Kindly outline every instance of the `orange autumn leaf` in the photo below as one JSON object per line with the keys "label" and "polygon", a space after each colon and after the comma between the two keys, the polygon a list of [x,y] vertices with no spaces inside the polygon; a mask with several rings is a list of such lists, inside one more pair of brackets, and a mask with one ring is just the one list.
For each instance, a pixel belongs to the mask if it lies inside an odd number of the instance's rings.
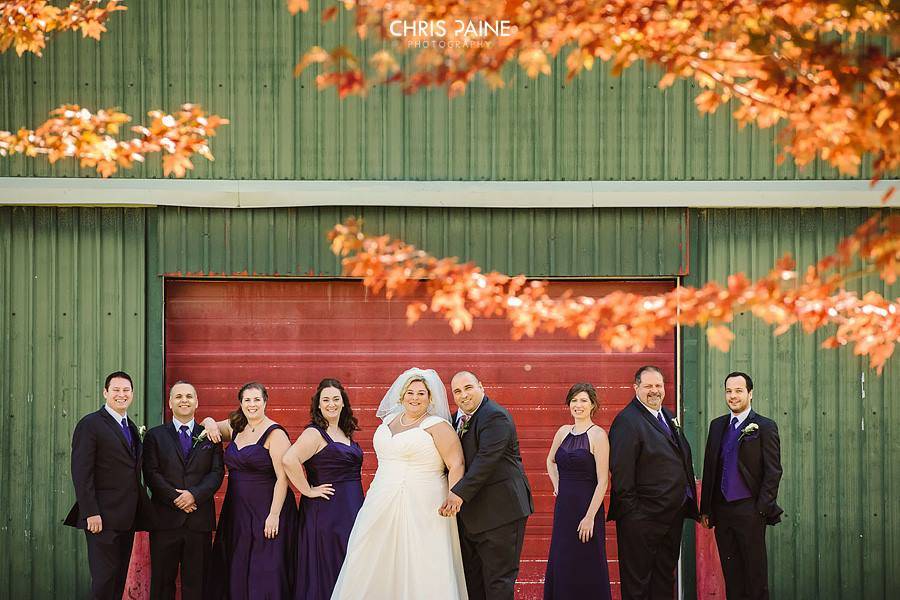
{"label": "orange autumn leaf", "polygon": [[190,158],[196,154],[213,161],[213,156],[208,145],[217,128],[228,123],[227,119],[205,113],[199,105],[185,104],[175,114],[167,114],[160,111],[150,111],[151,122],[146,126],[134,126],[131,130],[139,135],[126,141],[114,138],[122,125],[130,121],[131,117],[114,109],[103,109],[93,113],[77,105],[65,105],[51,111],[51,118],[33,130],[22,128],[16,132],[0,131],[0,157],[21,154],[32,157],[44,156],[52,163],[64,158],[77,158],[81,167],[94,168],[101,177],[108,177],[121,168],[131,168],[135,162],[143,162],[148,154],[162,153],[165,174],[183,177],[188,169],[194,168]]}
{"label": "orange autumn leaf", "polygon": [[299,12],[307,12],[309,7],[308,0],[287,0],[287,8],[289,12],[293,15]]}
{"label": "orange autumn leaf", "polygon": [[720,325],[707,328],[706,333],[709,344],[722,352],[726,352],[729,350],[731,343],[734,339],[734,335],[728,327]]}

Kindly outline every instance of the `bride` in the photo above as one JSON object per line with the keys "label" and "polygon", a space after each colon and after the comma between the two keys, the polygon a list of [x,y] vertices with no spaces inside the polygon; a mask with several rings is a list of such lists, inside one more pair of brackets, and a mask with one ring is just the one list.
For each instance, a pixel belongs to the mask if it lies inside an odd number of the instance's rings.
{"label": "bride", "polygon": [[449,422],[450,416],[445,387],[435,371],[413,368],[401,374],[388,391],[376,413],[383,421],[374,434],[373,443],[378,460],[376,473],[350,535],[347,553],[331,600],[394,599],[467,600],[467,595],[455,516],[444,517],[439,512],[448,494],[448,469],[450,488],[463,476],[464,458],[458,437]]}

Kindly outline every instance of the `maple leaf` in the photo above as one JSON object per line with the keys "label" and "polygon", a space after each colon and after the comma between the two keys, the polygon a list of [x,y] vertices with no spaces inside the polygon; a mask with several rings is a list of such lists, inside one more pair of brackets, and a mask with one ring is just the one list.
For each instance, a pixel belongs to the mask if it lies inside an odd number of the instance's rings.
{"label": "maple leaf", "polygon": [[107,31],[106,27],[101,23],[97,21],[87,21],[81,24],[80,29],[84,38],[91,38],[99,41],[102,33]]}
{"label": "maple leaf", "polygon": [[287,9],[293,16],[299,12],[307,12],[309,8],[308,0],[287,0]]}

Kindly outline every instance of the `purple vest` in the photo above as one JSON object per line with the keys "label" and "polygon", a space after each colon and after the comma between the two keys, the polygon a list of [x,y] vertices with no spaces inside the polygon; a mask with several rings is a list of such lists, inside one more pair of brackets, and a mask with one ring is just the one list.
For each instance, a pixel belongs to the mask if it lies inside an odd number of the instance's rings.
{"label": "purple vest", "polygon": [[[720,450],[721,478],[721,490],[726,501],[732,502],[753,497],[752,492],[745,482],[738,469],[738,458],[740,428],[733,428],[729,422],[723,437]],[[747,422],[746,418],[743,423]]]}

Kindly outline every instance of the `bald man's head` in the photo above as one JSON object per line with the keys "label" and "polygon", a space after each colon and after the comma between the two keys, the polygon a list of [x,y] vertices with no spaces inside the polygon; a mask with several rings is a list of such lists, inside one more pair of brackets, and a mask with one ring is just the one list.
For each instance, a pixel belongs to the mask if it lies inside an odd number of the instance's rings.
{"label": "bald man's head", "polygon": [[480,404],[484,396],[484,391],[483,386],[477,377],[471,371],[460,371],[451,378],[451,389],[455,402],[459,409],[466,413],[471,414]]}

